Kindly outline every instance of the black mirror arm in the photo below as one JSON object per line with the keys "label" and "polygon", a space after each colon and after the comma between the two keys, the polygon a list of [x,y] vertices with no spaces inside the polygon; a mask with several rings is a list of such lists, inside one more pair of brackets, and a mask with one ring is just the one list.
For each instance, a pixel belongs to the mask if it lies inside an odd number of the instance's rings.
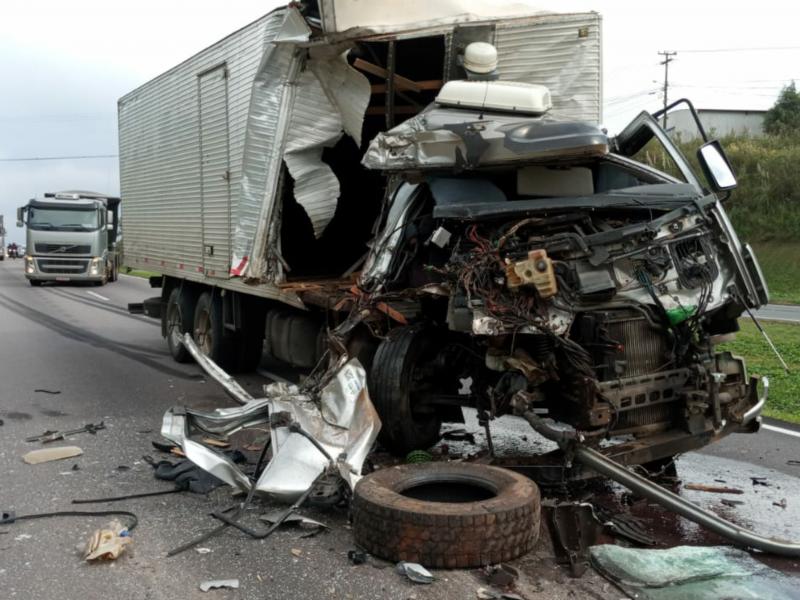
{"label": "black mirror arm", "polygon": [[703,139],[706,143],[710,141],[704,127],[694,106],[690,100],[686,98],[682,98],[652,114],[653,118],[657,120],[666,113],[673,109],[675,107],[681,104],[686,104],[698,128]]}

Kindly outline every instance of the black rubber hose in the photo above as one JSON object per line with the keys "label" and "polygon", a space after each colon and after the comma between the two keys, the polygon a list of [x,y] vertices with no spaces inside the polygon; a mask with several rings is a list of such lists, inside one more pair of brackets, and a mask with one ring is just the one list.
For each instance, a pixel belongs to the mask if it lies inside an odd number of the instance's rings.
{"label": "black rubber hose", "polygon": [[114,516],[122,515],[130,518],[130,522],[127,526],[128,531],[133,531],[138,524],[138,518],[134,513],[127,511],[59,511],[55,512],[22,515],[14,515],[13,513],[3,514],[4,519],[2,524],[9,524],[23,520],[30,520],[54,517],[85,517]]}
{"label": "black rubber hose", "polygon": [[122,501],[132,499],[156,496],[177,493],[187,491],[185,488],[178,487],[165,490],[133,494],[121,496],[90,499],[74,499],[70,502],[73,504],[87,504]]}

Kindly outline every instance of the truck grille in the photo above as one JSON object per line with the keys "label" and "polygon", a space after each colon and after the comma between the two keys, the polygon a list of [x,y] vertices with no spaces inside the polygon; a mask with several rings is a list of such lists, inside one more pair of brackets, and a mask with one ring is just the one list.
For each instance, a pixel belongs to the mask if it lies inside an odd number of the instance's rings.
{"label": "truck grille", "polygon": [[91,245],[85,245],[61,244],[41,243],[35,243],[35,252],[43,254],[91,254]]}
{"label": "truck grille", "polygon": [[81,274],[87,271],[89,260],[68,260],[46,259],[37,259],[37,267],[40,272],[50,274],[61,274],[68,275]]}
{"label": "truck grille", "polygon": [[676,405],[673,403],[663,403],[626,411],[619,413],[614,429],[618,431],[660,424],[668,424],[674,420],[676,412]]}
{"label": "truck grille", "polygon": [[664,368],[668,361],[668,349],[665,337],[657,330],[653,328],[643,316],[626,313],[618,318],[610,319],[608,323],[608,333],[610,338],[621,343],[624,349],[618,359],[623,367],[623,371],[620,375],[626,378],[644,375]]}

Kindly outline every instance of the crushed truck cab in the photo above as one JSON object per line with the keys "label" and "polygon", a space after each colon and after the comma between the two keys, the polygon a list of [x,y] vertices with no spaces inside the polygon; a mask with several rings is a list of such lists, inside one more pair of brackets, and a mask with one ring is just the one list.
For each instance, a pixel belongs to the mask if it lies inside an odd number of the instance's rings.
{"label": "crushed truck cab", "polygon": [[[146,302],[147,313],[161,318],[162,331],[175,361],[193,360],[183,341],[190,334],[202,354],[227,371],[253,369],[266,351],[273,359],[317,375],[350,357],[364,366],[370,396],[381,419],[381,443],[396,453],[429,447],[438,441],[442,422],[462,420],[462,407],[474,407],[486,429],[501,415],[533,415],[569,429],[621,462],[648,463],[699,447],[734,431],[755,431],[767,388],[748,376],[743,360],[716,347],[734,337],[742,313],[766,303],[769,293],[751,249],[739,241],[722,206],[736,182],[720,144],[708,139],[696,159],[703,172],[694,171],[650,113],[643,113],[615,138],[602,129],[601,19],[597,13],[559,14],[513,3],[461,0],[447,2],[323,0],[278,8],[119,99],[121,188],[125,204],[125,264],[162,273],[160,295]],[[640,153],[656,143],[677,167],[667,174],[641,161]],[[556,475],[566,474],[564,455],[555,455]]]}

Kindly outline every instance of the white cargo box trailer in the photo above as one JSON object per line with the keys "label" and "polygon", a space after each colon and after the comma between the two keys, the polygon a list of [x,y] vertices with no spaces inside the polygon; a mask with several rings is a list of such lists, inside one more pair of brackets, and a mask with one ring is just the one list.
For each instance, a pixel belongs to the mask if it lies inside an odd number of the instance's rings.
{"label": "white cargo box trailer", "polygon": [[601,120],[601,19],[597,13],[559,14],[524,3],[452,0],[433,3],[414,0],[386,0],[367,4],[353,0],[322,0],[305,4],[304,13],[294,5],[275,10],[122,97],[118,104],[125,265],[164,274],[161,304],[149,303],[149,313],[162,316],[162,330],[176,359],[188,359],[177,340],[182,331],[198,331],[197,320],[213,339],[202,349],[227,366],[251,366],[260,352],[267,301],[304,309],[314,302],[314,291],[321,284],[349,286],[374,233],[386,187],[384,176],[361,167],[362,154],[373,137],[412,117],[433,101],[444,82],[465,77],[460,62],[466,44],[481,40],[496,46],[500,79],[548,86],[553,99],[549,118],[597,123]]}

